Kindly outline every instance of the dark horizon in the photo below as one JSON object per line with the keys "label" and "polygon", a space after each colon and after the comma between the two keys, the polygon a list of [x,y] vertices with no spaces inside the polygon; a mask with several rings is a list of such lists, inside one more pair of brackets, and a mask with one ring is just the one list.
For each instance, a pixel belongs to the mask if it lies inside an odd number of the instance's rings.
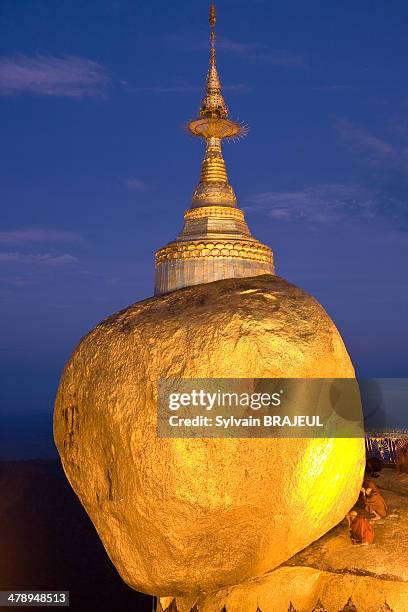
{"label": "dark horizon", "polygon": [[0,481],[3,489],[8,494],[0,499],[0,514],[2,518],[0,569],[0,590],[61,590],[70,592],[70,609],[78,612],[91,610],[124,612],[128,610],[152,611],[152,597],[136,592],[125,584],[107,555],[95,529],[76,495],[70,486],[58,461],[0,462]]}

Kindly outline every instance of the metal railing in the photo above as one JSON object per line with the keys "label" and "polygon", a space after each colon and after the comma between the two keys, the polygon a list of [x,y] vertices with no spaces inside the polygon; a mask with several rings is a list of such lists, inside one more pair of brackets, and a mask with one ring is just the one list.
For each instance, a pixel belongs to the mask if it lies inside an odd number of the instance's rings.
{"label": "metal railing", "polygon": [[[363,610],[359,610],[354,604],[351,597],[349,599],[343,608],[338,612],[364,612]],[[315,607],[310,612],[328,612],[322,603],[320,599],[319,599]],[[380,607],[378,612],[394,612],[386,601]],[[291,601],[287,612],[297,612],[296,608],[293,605]],[[258,608],[259,612],[263,612],[263,611]]]}
{"label": "metal railing", "polygon": [[408,444],[408,431],[394,430],[396,431],[387,431],[386,433],[376,432],[367,432],[365,439],[367,457],[377,457],[385,464],[396,464],[397,460],[397,450]]}
{"label": "metal railing", "polygon": [[[362,610],[357,608],[354,604],[351,597],[350,597],[344,607],[337,612],[365,612]],[[314,608],[310,612],[329,612],[324,606],[319,598]],[[170,604],[163,612],[178,612],[177,604],[175,598]],[[378,612],[394,612],[386,601],[379,608]],[[297,611],[292,602],[289,602],[288,612],[297,612]],[[277,612],[275,611],[264,609],[263,611],[259,606],[252,612]],[[199,612],[199,608],[196,603],[193,608],[189,612]],[[220,612],[229,612],[228,608],[224,605]]]}

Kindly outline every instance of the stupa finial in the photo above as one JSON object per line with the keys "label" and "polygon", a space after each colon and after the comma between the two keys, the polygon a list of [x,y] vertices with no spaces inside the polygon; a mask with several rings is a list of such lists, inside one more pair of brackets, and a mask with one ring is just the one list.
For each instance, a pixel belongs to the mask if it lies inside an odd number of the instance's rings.
{"label": "stupa finial", "polygon": [[212,36],[213,34],[216,22],[216,8],[214,3],[213,2],[210,6],[209,13],[209,21],[212,31]]}
{"label": "stupa finial", "polygon": [[193,135],[202,137],[207,139],[213,137],[221,139],[226,138],[231,138],[245,134],[245,129],[243,125],[228,119],[229,112],[221,91],[221,84],[216,65],[215,35],[216,9],[214,4],[210,4],[209,19],[211,31],[210,62],[206,80],[205,93],[200,107],[199,118],[192,121],[188,124],[188,129]]}
{"label": "stupa finial", "polygon": [[206,150],[201,172],[199,183],[193,195],[191,208],[207,206],[218,206],[237,207],[236,199],[233,189],[229,183],[221,148],[222,139],[235,137],[245,132],[244,127],[228,118],[228,109],[221,92],[221,85],[216,66],[215,45],[215,33],[216,13],[215,4],[210,4],[209,19],[211,31],[210,63],[206,81],[205,93],[201,105],[199,117],[189,123],[188,128],[191,134],[204,138],[206,142]]}
{"label": "stupa finial", "polygon": [[214,4],[210,4],[209,20],[211,31],[210,64],[206,82],[206,88],[205,93],[200,110],[200,117],[217,118],[228,118],[228,109],[223,98],[221,91],[221,86],[216,66],[215,37],[216,10]]}
{"label": "stupa finial", "polygon": [[215,35],[216,13],[216,9],[215,4],[211,4],[210,6],[209,13],[209,21],[211,29],[211,48],[210,63],[214,63],[215,65]]}

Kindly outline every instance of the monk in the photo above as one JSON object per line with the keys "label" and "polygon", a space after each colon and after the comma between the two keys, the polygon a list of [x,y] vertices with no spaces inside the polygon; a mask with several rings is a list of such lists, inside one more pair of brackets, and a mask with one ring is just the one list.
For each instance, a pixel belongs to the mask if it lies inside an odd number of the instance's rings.
{"label": "monk", "polygon": [[373,520],[379,520],[387,515],[387,507],[385,501],[380,492],[380,491],[374,481],[370,479],[371,480],[365,480],[361,489],[363,497],[365,508],[369,515],[373,517],[372,521]]}
{"label": "monk", "polygon": [[367,545],[373,543],[375,535],[373,526],[369,523],[367,519],[355,511],[351,511],[347,516],[347,519],[349,523],[350,535],[353,544],[362,544]]}

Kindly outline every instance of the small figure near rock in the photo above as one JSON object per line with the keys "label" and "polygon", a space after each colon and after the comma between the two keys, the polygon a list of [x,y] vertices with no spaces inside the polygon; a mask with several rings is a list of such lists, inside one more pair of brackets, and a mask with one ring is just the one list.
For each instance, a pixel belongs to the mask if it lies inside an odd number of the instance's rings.
{"label": "small figure near rock", "polygon": [[360,515],[355,511],[348,512],[347,519],[349,524],[350,536],[353,544],[362,544],[367,545],[373,543],[375,535],[373,526],[369,522],[364,516]]}
{"label": "small figure near rock", "polygon": [[373,480],[365,480],[361,490],[363,498],[365,509],[372,518],[372,520],[379,520],[387,515],[387,506],[383,497],[379,489]]}
{"label": "small figure near rock", "polygon": [[371,475],[371,477],[377,478],[379,475],[379,473],[382,469],[382,462],[379,458],[374,456],[375,457],[369,457],[366,462],[366,472]]}

